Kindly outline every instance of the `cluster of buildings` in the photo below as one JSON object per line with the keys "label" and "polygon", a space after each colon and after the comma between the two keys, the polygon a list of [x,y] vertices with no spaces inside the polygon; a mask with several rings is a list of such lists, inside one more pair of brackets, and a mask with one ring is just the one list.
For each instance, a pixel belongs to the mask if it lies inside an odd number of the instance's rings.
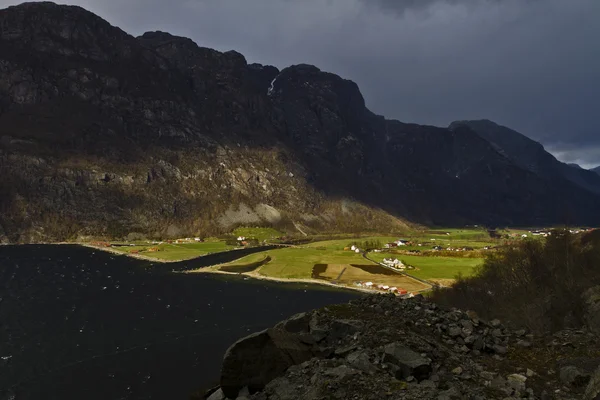
{"label": "cluster of buildings", "polygon": [[409,292],[408,291],[404,289],[395,287],[391,287],[387,285],[379,284],[373,284],[375,283],[368,281],[370,282],[355,282],[355,286],[370,289],[379,290],[377,291],[387,292],[400,295],[405,295]]}
{"label": "cluster of buildings", "polygon": [[361,252],[360,248],[356,247],[358,246],[352,245],[350,248],[350,250],[356,253],[361,253]]}
{"label": "cluster of buildings", "polygon": [[[461,252],[468,251],[472,251],[475,249],[471,247],[462,247],[458,248],[448,247],[444,250],[448,251]],[[435,246],[437,247],[439,247],[441,250],[441,246]],[[434,250],[436,250],[436,249],[434,246]]]}
{"label": "cluster of buildings", "polygon": [[394,242],[387,243],[383,246],[386,248],[391,248],[401,246],[408,246],[413,244],[407,240],[400,239]]}
{"label": "cluster of buildings", "polygon": [[[199,242],[203,242],[203,239],[198,237],[194,237],[196,238],[185,238],[177,239],[176,238],[175,243],[188,243]],[[167,242],[169,242],[168,240]]]}
{"label": "cluster of buildings", "polygon": [[389,258],[384,258],[381,264],[384,266],[396,269],[403,270],[406,268],[406,265],[401,261],[396,258],[395,259]]}

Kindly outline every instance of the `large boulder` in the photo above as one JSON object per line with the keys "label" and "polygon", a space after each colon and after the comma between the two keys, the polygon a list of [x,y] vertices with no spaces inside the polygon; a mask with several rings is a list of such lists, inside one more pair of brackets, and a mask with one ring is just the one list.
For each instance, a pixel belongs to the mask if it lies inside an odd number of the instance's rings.
{"label": "large boulder", "polygon": [[597,334],[600,334],[600,286],[595,286],[585,291],[582,296],[585,306],[585,320],[588,327],[591,331]]}
{"label": "large boulder", "polygon": [[574,366],[566,366],[561,368],[559,376],[561,381],[566,385],[569,386],[583,387],[587,384],[590,379],[590,376],[576,367]]}
{"label": "large boulder", "polygon": [[583,400],[600,400],[600,368],[598,368],[591,378],[589,382],[584,395]]}
{"label": "large boulder", "polygon": [[431,361],[398,342],[387,344],[384,349],[383,361],[399,367],[399,368],[396,372],[396,379],[404,379],[410,376],[414,376],[418,380],[427,379],[432,371]]}
{"label": "large boulder", "polygon": [[304,362],[312,358],[313,354],[311,347],[301,341],[297,335],[284,330],[271,328],[248,336],[234,343],[227,351],[224,357],[221,373],[221,388],[226,397],[235,399],[240,389],[247,386],[251,392],[263,389],[267,383],[284,373],[290,366]]}

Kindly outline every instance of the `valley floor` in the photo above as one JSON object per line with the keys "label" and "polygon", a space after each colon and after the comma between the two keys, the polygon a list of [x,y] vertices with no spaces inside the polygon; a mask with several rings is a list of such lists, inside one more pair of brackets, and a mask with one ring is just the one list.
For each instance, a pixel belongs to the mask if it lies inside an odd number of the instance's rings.
{"label": "valley floor", "polygon": [[419,293],[431,290],[433,285],[450,286],[458,276],[471,276],[487,255],[503,245],[519,240],[537,240],[541,238],[524,229],[498,231],[493,235],[480,228],[446,229],[442,228],[408,232],[401,236],[361,235],[336,235],[329,238],[303,238],[306,242],[294,245],[281,245],[281,238],[284,234],[270,228],[239,228],[227,238],[194,239],[190,238],[161,242],[104,243],[98,242],[86,244],[97,249],[159,263],[183,262],[193,260],[201,260],[204,256],[246,247],[253,241],[255,245],[259,244],[281,246],[256,252],[226,263],[201,265],[189,272],[243,275],[248,278],[285,282],[315,283],[370,292],[392,291],[400,294]]}

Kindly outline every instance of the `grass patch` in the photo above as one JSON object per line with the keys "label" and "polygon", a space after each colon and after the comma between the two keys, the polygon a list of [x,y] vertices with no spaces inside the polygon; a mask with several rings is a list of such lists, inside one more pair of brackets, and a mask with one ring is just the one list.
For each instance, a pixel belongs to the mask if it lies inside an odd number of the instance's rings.
{"label": "grass patch", "polygon": [[253,261],[242,264],[237,263],[233,264],[224,265],[218,268],[221,271],[227,272],[242,273],[246,273],[251,272],[268,263],[271,261],[271,257],[267,255],[267,256],[259,253],[261,260]]}
{"label": "grass patch", "polygon": [[409,274],[422,279],[453,279],[460,275],[465,277],[472,276],[475,271],[475,267],[483,263],[483,258],[436,257],[400,255],[398,254],[374,253],[369,253],[369,257],[377,261],[382,261],[384,258],[395,257],[402,261],[404,264],[414,266],[416,269],[408,271]]}
{"label": "grass patch", "polygon": [[383,244],[394,241],[398,239],[398,237],[384,237],[370,236],[368,237],[339,239],[322,241],[315,242],[305,245],[309,248],[324,247],[331,250],[341,250],[354,244],[361,246],[360,245],[366,242],[375,242],[379,241]]}
{"label": "grass patch", "polygon": [[[189,243],[171,244],[166,243],[159,245],[142,245],[117,247],[113,247],[115,250],[130,254],[137,253],[141,254],[145,256],[168,261],[192,259],[207,254],[226,251],[236,248],[221,241],[218,242]],[[156,247],[159,251],[151,251],[149,250]]]}
{"label": "grass patch", "polygon": [[274,240],[285,235],[281,232],[273,228],[247,227],[241,227],[236,229],[232,232],[236,237],[240,236],[245,237],[249,239],[255,239],[261,241],[265,241]]}
{"label": "grass patch", "polygon": [[313,268],[312,276],[316,279],[320,279],[328,281],[334,281],[341,284],[350,285],[356,282],[363,282],[372,281],[375,285],[380,284],[407,290],[411,292],[416,292],[430,287],[422,283],[411,278],[375,264],[356,264],[352,265],[336,264],[331,264],[327,265],[321,264],[316,264]]}
{"label": "grass patch", "polygon": [[302,248],[288,248],[275,251],[268,253],[272,258],[272,262],[260,268],[259,273],[265,276],[281,278],[311,278],[314,264],[351,264],[364,263],[365,261],[361,254],[357,254],[349,251],[339,250],[327,246],[325,250],[319,250],[315,247],[322,247],[322,241],[318,246]]}

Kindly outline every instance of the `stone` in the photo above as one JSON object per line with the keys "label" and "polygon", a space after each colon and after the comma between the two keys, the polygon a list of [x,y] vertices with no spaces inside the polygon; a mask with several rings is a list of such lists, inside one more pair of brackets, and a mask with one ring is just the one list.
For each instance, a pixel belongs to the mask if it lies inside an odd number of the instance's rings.
{"label": "stone", "polygon": [[466,315],[470,318],[474,325],[477,326],[479,325],[480,321],[478,314],[474,311],[468,310],[470,311],[466,311]]}
{"label": "stone", "polygon": [[329,338],[332,340],[336,340],[346,338],[351,336],[362,329],[364,325],[361,321],[349,320],[335,320],[331,323],[331,327],[329,333]]}
{"label": "stone", "polygon": [[506,347],[499,345],[494,345],[492,348],[494,352],[495,352],[498,354],[506,354],[508,350],[507,349]]}
{"label": "stone", "polygon": [[463,368],[459,366],[459,367],[454,368],[451,372],[455,375],[461,375],[463,372]]}
{"label": "stone", "polygon": [[491,381],[497,376],[497,374],[492,372],[487,371],[483,371],[479,373],[481,377],[486,380]]}
{"label": "stone", "polygon": [[583,400],[600,400],[600,366],[593,374],[586,388],[584,395]]}
{"label": "stone", "polygon": [[590,331],[600,336],[600,284],[599,286],[595,286],[588,289],[582,294],[582,299],[585,305],[585,321],[587,326]]}
{"label": "stone", "polygon": [[567,386],[580,387],[587,385],[590,380],[590,375],[580,371],[577,367],[573,366],[566,366],[561,368],[559,374],[561,382]]}
{"label": "stone", "polygon": [[352,352],[357,349],[357,345],[353,344],[351,345],[345,346],[340,348],[336,348],[334,351],[334,355],[338,357],[345,357]]}
{"label": "stone", "polygon": [[328,336],[328,332],[327,327],[322,325],[317,314],[313,314],[310,319],[309,324],[309,328],[310,334],[316,342],[320,342]]}
{"label": "stone", "polygon": [[516,342],[516,346],[524,348],[527,348],[531,347],[531,343],[527,341],[523,340],[519,340]]}
{"label": "stone", "polygon": [[493,329],[491,333],[493,335],[491,336],[497,337],[501,337],[502,335],[502,330],[500,329]]}
{"label": "stone", "polygon": [[357,351],[347,356],[346,359],[351,366],[357,369],[366,373],[371,374],[377,372],[378,368],[374,365],[371,362],[368,355],[365,351]]}
{"label": "stone", "polygon": [[522,392],[526,389],[526,385],[527,377],[519,374],[512,374],[508,376],[507,377],[508,386],[517,394],[519,394]]}
{"label": "stone", "polygon": [[308,313],[303,312],[295,315],[291,317],[286,320],[281,322],[274,327],[280,328],[292,333],[309,332],[309,324],[311,317]]}
{"label": "stone", "polygon": [[462,329],[459,327],[450,327],[448,330],[448,335],[452,337],[457,337],[461,335],[462,333]]}
{"label": "stone", "polygon": [[295,335],[280,329],[271,328],[248,336],[234,343],[226,352],[223,361],[221,372],[221,388],[226,397],[235,399],[240,389],[247,386],[251,391],[261,390],[270,381],[283,373],[290,366],[304,362],[314,357],[310,347],[300,341]]}
{"label": "stone", "polygon": [[397,366],[400,368],[396,376],[397,379],[403,379],[411,375],[420,380],[427,379],[432,371],[431,360],[423,357],[419,354],[406,347],[398,342],[387,344],[384,348],[384,354],[383,361],[388,362]]}
{"label": "stone", "polygon": [[463,329],[468,331],[471,332],[472,332],[474,328],[473,323],[469,320],[461,320],[460,323],[462,325]]}
{"label": "stone", "polygon": [[226,400],[225,394],[223,392],[221,388],[219,388],[219,389],[210,395],[207,399],[208,400]]}
{"label": "stone", "polygon": [[340,366],[328,369],[323,374],[327,376],[334,377],[341,381],[351,376],[356,375],[361,373],[357,370],[347,366],[348,365],[340,365]]}
{"label": "stone", "polygon": [[437,398],[439,400],[450,400],[461,399],[463,398],[462,394],[459,389],[455,387],[452,387],[440,393]]}
{"label": "stone", "polygon": [[490,326],[496,328],[500,326],[501,325],[501,321],[497,319],[492,319],[494,320],[490,321]]}

